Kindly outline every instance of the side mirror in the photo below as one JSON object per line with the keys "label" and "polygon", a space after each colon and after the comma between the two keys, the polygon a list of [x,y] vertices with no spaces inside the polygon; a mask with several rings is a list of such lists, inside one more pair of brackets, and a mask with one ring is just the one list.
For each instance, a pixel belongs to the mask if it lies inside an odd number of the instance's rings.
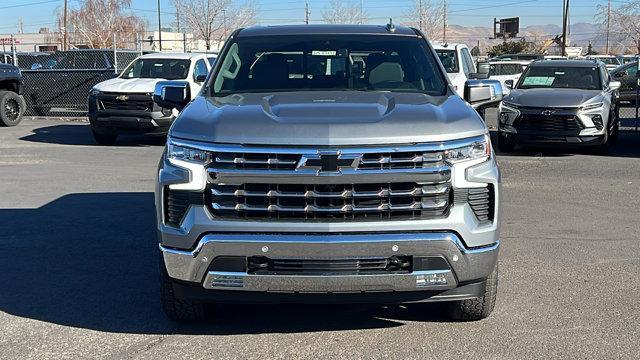
{"label": "side mirror", "polygon": [[513,89],[514,85],[514,80],[510,79],[509,80],[505,80],[505,87],[508,89]]}
{"label": "side mirror", "polygon": [[199,83],[203,83],[206,79],[207,78],[207,74],[199,74],[195,76],[195,82]]}
{"label": "side mirror", "polygon": [[478,65],[478,73],[483,74],[489,74],[491,65],[489,62],[479,62]]}
{"label": "side mirror", "polygon": [[30,69],[33,70],[37,70],[43,68],[43,65],[39,63],[35,63],[31,65]]}
{"label": "side mirror", "polygon": [[503,90],[500,81],[496,80],[469,80],[465,83],[464,92],[464,99],[477,110],[499,103],[503,97]]}
{"label": "side mirror", "polygon": [[610,87],[611,91],[615,91],[619,89],[621,86],[621,82],[617,81],[611,81],[609,84],[609,89]]}
{"label": "side mirror", "polygon": [[468,78],[471,79],[476,79],[478,80],[487,79],[489,78],[489,74],[487,73],[469,73]]}
{"label": "side mirror", "polygon": [[162,108],[182,110],[190,101],[191,97],[189,83],[185,81],[161,81],[156,83],[153,95],[153,101]]}

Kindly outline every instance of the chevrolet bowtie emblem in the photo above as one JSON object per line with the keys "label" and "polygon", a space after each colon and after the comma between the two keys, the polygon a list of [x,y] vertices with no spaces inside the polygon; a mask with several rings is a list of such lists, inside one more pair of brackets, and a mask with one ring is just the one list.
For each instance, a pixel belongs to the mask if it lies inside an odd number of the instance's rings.
{"label": "chevrolet bowtie emblem", "polygon": [[120,95],[115,98],[115,99],[121,101],[126,101],[130,98],[129,97],[128,95]]}
{"label": "chevrolet bowtie emblem", "polygon": [[331,154],[308,154],[302,156],[295,170],[315,170],[319,172],[336,173],[341,172],[345,169],[357,169],[363,155],[357,154],[347,154],[333,153]]}

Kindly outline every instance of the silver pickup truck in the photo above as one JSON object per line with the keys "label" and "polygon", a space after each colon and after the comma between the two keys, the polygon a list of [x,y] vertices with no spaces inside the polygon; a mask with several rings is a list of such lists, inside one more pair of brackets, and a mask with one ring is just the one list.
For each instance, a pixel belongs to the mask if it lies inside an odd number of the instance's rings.
{"label": "silver pickup truck", "polygon": [[158,82],[153,98],[160,106],[181,111],[169,132],[166,149],[160,161],[156,191],[157,225],[160,245],[161,298],[164,311],[173,320],[192,320],[204,315],[206,303],[307,302],[387,303],[448,301],[454,319],[476,320],[487,317],[494,308],[497,288],[500,175],[485,124],[475,109],[501,101],[502,91],[498,81],[470,80],[465,87],[465,101],[456,94],[431,45],[417,29],[389,26],[318,25],[253,27],[233,32],[199,94],[191,100],[188,84],[178,81]]}

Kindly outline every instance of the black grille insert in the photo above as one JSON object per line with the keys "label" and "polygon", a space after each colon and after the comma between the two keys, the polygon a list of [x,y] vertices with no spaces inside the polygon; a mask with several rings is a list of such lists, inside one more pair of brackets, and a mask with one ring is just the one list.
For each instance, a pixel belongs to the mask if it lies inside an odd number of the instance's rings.
{"label": "black grille insert", "polygon": [[364,275],[371,274],[408,273],[412,272],[412,256],[393,256],[388,258],[332,259],[272,259],[264,257],[249,257],[247,263],[248,273],[260,275],[342,275],[355,274]]}
{"label": "black grille insert", "polygon": [[167,187],[164,192],[164,205],[165,223],[170,226],[179,227],[190,205],[203,205],[203,194],[199,192],[171,190]]}
{"label": "black grille insert", "polygon": [[480,223],[488,223],[493,221],[494,217],[494,194],[492,184],[484,188],[474,188],[468,189],[468,202],[477,218]]}

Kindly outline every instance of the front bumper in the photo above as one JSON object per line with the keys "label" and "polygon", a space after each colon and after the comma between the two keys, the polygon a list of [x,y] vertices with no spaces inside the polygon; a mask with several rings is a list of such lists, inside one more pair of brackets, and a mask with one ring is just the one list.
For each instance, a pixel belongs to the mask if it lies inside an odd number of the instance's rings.
{"label": "front bumper", "polygon": [[[426,232],[419,233],[336,235],[279,234],[260,235],[254,234],[209,234],[204,236],[193,251],[176,250],[160,245],[165,266],[170,277],[181,281],[200,284],[202,288],[233,291],[307,293],[397,292],[414,291],[442,291],[456,288],[462,284],[481,280],[487,277],[494,269],[498,256],[499,242],[477,248],[467,248],[456,234],[448,232]],[[260,275],[239,271],[231,272],[211,271],[210,266],[213,259],[220,256],[268,256],[275,259],[297,258],[306,259],[325,259],[369,257],[387,257],[397,255],[414,256],[443,256],[449,264],[447,268],[413,272],[369,275]]]}
{"label": "front bumper", "polygon": [[114,134],[129,133],[141,133],[163,135],[167,133],[174,119],[173,115],[164,115],[159,107],[154,104],[152,109],[148,110],[106,109],[99,108],[97,104],[98,100],[95,96],[90,95],[88,99],[89,108],[88,115],[89,121],[93,130],[98,133]]}

